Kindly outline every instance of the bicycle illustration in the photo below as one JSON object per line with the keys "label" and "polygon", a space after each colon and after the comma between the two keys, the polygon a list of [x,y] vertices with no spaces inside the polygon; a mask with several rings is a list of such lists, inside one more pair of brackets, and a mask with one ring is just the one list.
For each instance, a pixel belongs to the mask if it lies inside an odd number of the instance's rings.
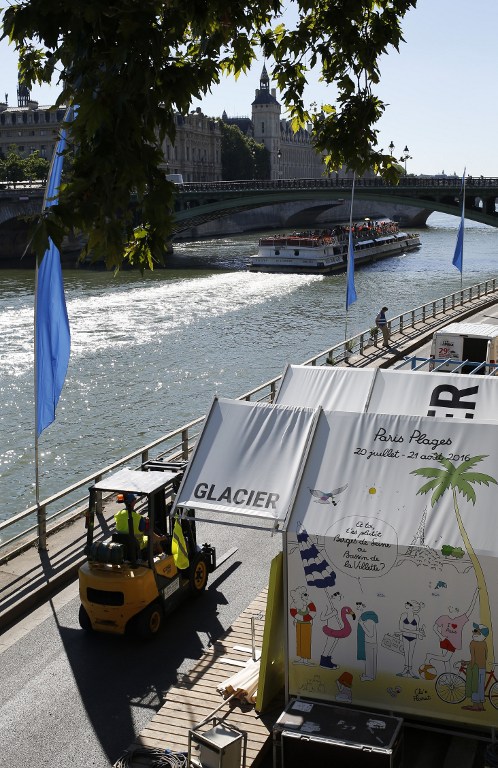
{"label": "bicycle illustration", "polygon": [[[457,704],[463,701],[466,697],[466,680],[465,675],[467,664],[463,659],[453,665],[459,672],[444,672],[437,677],[435,684],[435,690],[440,699],[446,703],[453,704]],[[485,694],[494,708],[498,710],[498,679],[495,673],[495,669],[498,665],[494,665],[492,669],[486,671]]]}

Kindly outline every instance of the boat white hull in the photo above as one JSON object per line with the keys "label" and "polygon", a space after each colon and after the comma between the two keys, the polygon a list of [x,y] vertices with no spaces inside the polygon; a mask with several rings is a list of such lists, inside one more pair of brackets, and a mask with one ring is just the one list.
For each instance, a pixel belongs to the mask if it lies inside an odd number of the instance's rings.
{"label": "boat white hull", "polygon": [[[340,253],[334,253],[335,248],[331,245],[296,249],[291,246],[281,245],[277,248],[271,245],[261,245],[257,256],[252,257],[249,264],[249,271],[256,272],[279,273],[330,274],[345,271],[347,267],[347,248],[343,248]],[[396,236],[356,242],[354,248],[354,259],[355,267],[378,260],[417,249],[420,245],[419,235],[408,235],[404,233],[400,233]],[[299,250],[298,255],[293,251]]]}

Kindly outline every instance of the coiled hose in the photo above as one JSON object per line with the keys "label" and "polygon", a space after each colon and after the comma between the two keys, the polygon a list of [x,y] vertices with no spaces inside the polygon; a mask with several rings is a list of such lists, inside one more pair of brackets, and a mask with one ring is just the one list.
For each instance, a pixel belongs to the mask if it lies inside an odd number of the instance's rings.
{"label": "coiled hose", "polygon": [[169,749],[164,750],[156,748],[141,747],[137,747],[126,752],[115,764],[115,768],[130,768],[134,759],[139,757],[148,759],[151,768],[188,768],[188,755],[184,752],[173,752]]}

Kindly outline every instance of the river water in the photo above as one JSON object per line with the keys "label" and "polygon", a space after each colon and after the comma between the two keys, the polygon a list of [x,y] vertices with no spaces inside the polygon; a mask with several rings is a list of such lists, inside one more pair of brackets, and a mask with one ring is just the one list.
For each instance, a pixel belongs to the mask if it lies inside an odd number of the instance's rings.
{"label": "river water", "polygon": [[[345,338],[345,274],[330,277],[250,274],[246,269],[247,257],[255,252],[259,232],[241,235],[176,245],[173,267],[150,274],[65,271],[64,278],[72,344],[68,373],[54,423],[40,436],[40,494],[42,499],[208,411],[214,396],[235,397],[281,373],[287,362],[299,363]],[[34,505],[33,302],[34,274],[26,271],[0,271],[0,498],[0,520]],[[348,337],[371,326],[380,306],[389,306],[388,318],[460,288],[460,273],[451,265],[459,219],[433,213],[421,235],[422,246],[418,251],[356,270],[355,280],[358,300],[348,311]],[[467,221],[464,250],[464,286],[497,276],[498,230]]]}

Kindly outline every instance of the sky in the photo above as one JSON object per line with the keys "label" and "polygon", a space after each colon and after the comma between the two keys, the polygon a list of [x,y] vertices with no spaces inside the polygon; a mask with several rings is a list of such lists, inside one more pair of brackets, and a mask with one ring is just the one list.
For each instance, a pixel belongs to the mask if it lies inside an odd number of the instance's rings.
{"label": "sky", "polygon": [[[374,91],[388,106],[378,125],[379,137],[378,147],[386,150],[391,141],[394,145],[394,156],[400,157],[406,145],[411,157],[407,161],[407,172],[429,174],[442,173],[462,175],[465,168],[468,175],[498,177],[498,154],[496,150],[498,121],[498,100],[494,89],[498,73],[498,0],[418,0],[417,7],[407,14],[403,23],[404,42],[399,53],[393,50],[381,59],[381,82]],[[247,76],[241,76],[238,81],[227,78],[201,101],[192,102],[192,110],[200,106],[205,114],[218,118],[225,109],[229,116],[250,116],[252,99],[259,82],[263,63],[260,59]],[[7,94],[10,105],[17,105],[17,56],[14,49],[3,40],[0,44],[0,100]],[[309,103],[333,102],[333,90],[324,86],[312,73],[306,95]],[[59,89],[54,86],[33,87],[32,96],[41,105],[54,103]]]}

